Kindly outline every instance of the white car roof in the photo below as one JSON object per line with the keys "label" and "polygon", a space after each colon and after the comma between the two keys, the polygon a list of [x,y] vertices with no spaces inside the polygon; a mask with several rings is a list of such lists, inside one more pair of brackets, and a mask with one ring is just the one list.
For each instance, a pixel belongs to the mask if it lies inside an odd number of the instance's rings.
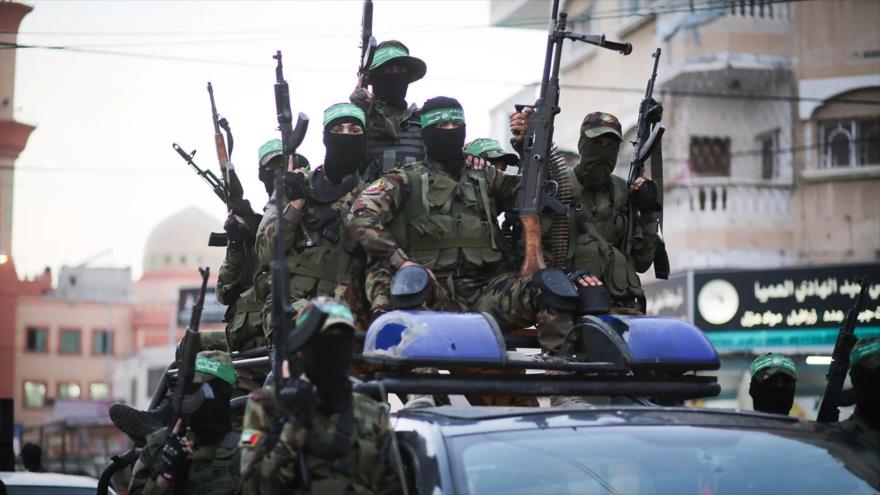
{"label": "white car roof", "polygon": [[44,486],[67,487],[86,487],[97,488],[98,480],[87,476],[72,475],[56,473],[14,472],[4,471],[0,473],[0,480],[9,486]]}

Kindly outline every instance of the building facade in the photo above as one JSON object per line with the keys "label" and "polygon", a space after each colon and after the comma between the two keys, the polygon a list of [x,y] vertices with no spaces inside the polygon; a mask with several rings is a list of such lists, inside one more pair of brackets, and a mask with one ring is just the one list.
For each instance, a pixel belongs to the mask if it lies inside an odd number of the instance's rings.
{"label": "building facade", "polygon": [[[829,354],[843,312],[853,303],[856,275],[875,275],[867,307],[861,312],[859,334],[880,336],[880,91],[880,3],[853,0],[801,2],[772,1],[695,3],[682,0],[635,0],[624,2],[576,0],[564,3],[570,31],[607,35],[608,39],[633,43],[631,56],[566,41],[560,75],[562,112],[557,116],[554,139],[561,148],[575,150],[582,117],[593,110],[613,113],[621,120],[625,141],[633,141],[638,109],[651,68],[653,50],[662,49],[654,96],[664,104],[664,233],[673,273],[668,281],[654,281],[651,271],[643,276],[652,313],[684,317],[702,326],[723,356],[721,398],[743,406],[741,381],[749,362],[757,353],[775,349],[794,355],[801,364],[805,395],[814,396],[826,368],[806,365],[807,354]],[[547,29],[549,1],[491,1],[491,20],[495,26]],[[508,138],[506,115],[514,109],[506,100],[492,110],[493,136],[505,143]],[[615,174],[627,177],[631,147],[624,143]],[[779,285],[786,298],[764,297]]]}

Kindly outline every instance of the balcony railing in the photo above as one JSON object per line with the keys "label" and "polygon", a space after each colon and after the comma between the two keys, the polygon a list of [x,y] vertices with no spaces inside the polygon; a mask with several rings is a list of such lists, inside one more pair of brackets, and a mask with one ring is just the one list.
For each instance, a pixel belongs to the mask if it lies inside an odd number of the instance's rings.
{"label": "balcony railing", "polygon": [[792,189],[790,184],[770,181],[750,180],[712,177],[714,178],[692,178],[684,182],[667,185],[664,198],[665,208],[665,225],[668,232],[686,230],[743,227],[774,228],[790,229],[792,205]]}

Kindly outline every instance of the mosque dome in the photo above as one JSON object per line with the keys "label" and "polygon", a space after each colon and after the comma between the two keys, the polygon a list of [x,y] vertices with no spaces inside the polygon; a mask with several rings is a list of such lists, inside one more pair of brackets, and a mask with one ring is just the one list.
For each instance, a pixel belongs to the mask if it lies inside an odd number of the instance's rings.
{"label": "mosque dome", "polygon": [[150,233],[145,244],[143,260],[143,275],[153,272],[181,272],[194,273],[194,269],[199,266],[209,266],[215,271],[222,263],[225,249],[217,247],[208,247],[209,234],[213,231],[218,232],[222,231],[222,221],[192,205],[168,217],[159,223]]}

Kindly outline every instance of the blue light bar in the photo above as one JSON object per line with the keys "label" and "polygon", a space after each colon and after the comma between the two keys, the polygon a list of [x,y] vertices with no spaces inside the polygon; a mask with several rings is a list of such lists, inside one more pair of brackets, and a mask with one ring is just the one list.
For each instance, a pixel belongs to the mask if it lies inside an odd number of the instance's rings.
{"label": "blue light bar", "polygon": [[693,370],[712,370],[720,368],[720,362],[717,352],[702,331],[687,322],[673,318],[640,316],[607,315],[600,318],[613,327],[619,326],[612,319],[626,325],[626,330],[622,336],[628,347],[630,355],[627,359],[631,368],[655,368]]}
{"label": "blue light bar", "polygon": [[391,363],[446,361],[503,364],[507,358],[503,337],[495,321],[488,315],[480,313],[448,313],[424,311],[394,311],[385,314],[375,320],[368,329],[364,345],[364,357],[379,361]]}

